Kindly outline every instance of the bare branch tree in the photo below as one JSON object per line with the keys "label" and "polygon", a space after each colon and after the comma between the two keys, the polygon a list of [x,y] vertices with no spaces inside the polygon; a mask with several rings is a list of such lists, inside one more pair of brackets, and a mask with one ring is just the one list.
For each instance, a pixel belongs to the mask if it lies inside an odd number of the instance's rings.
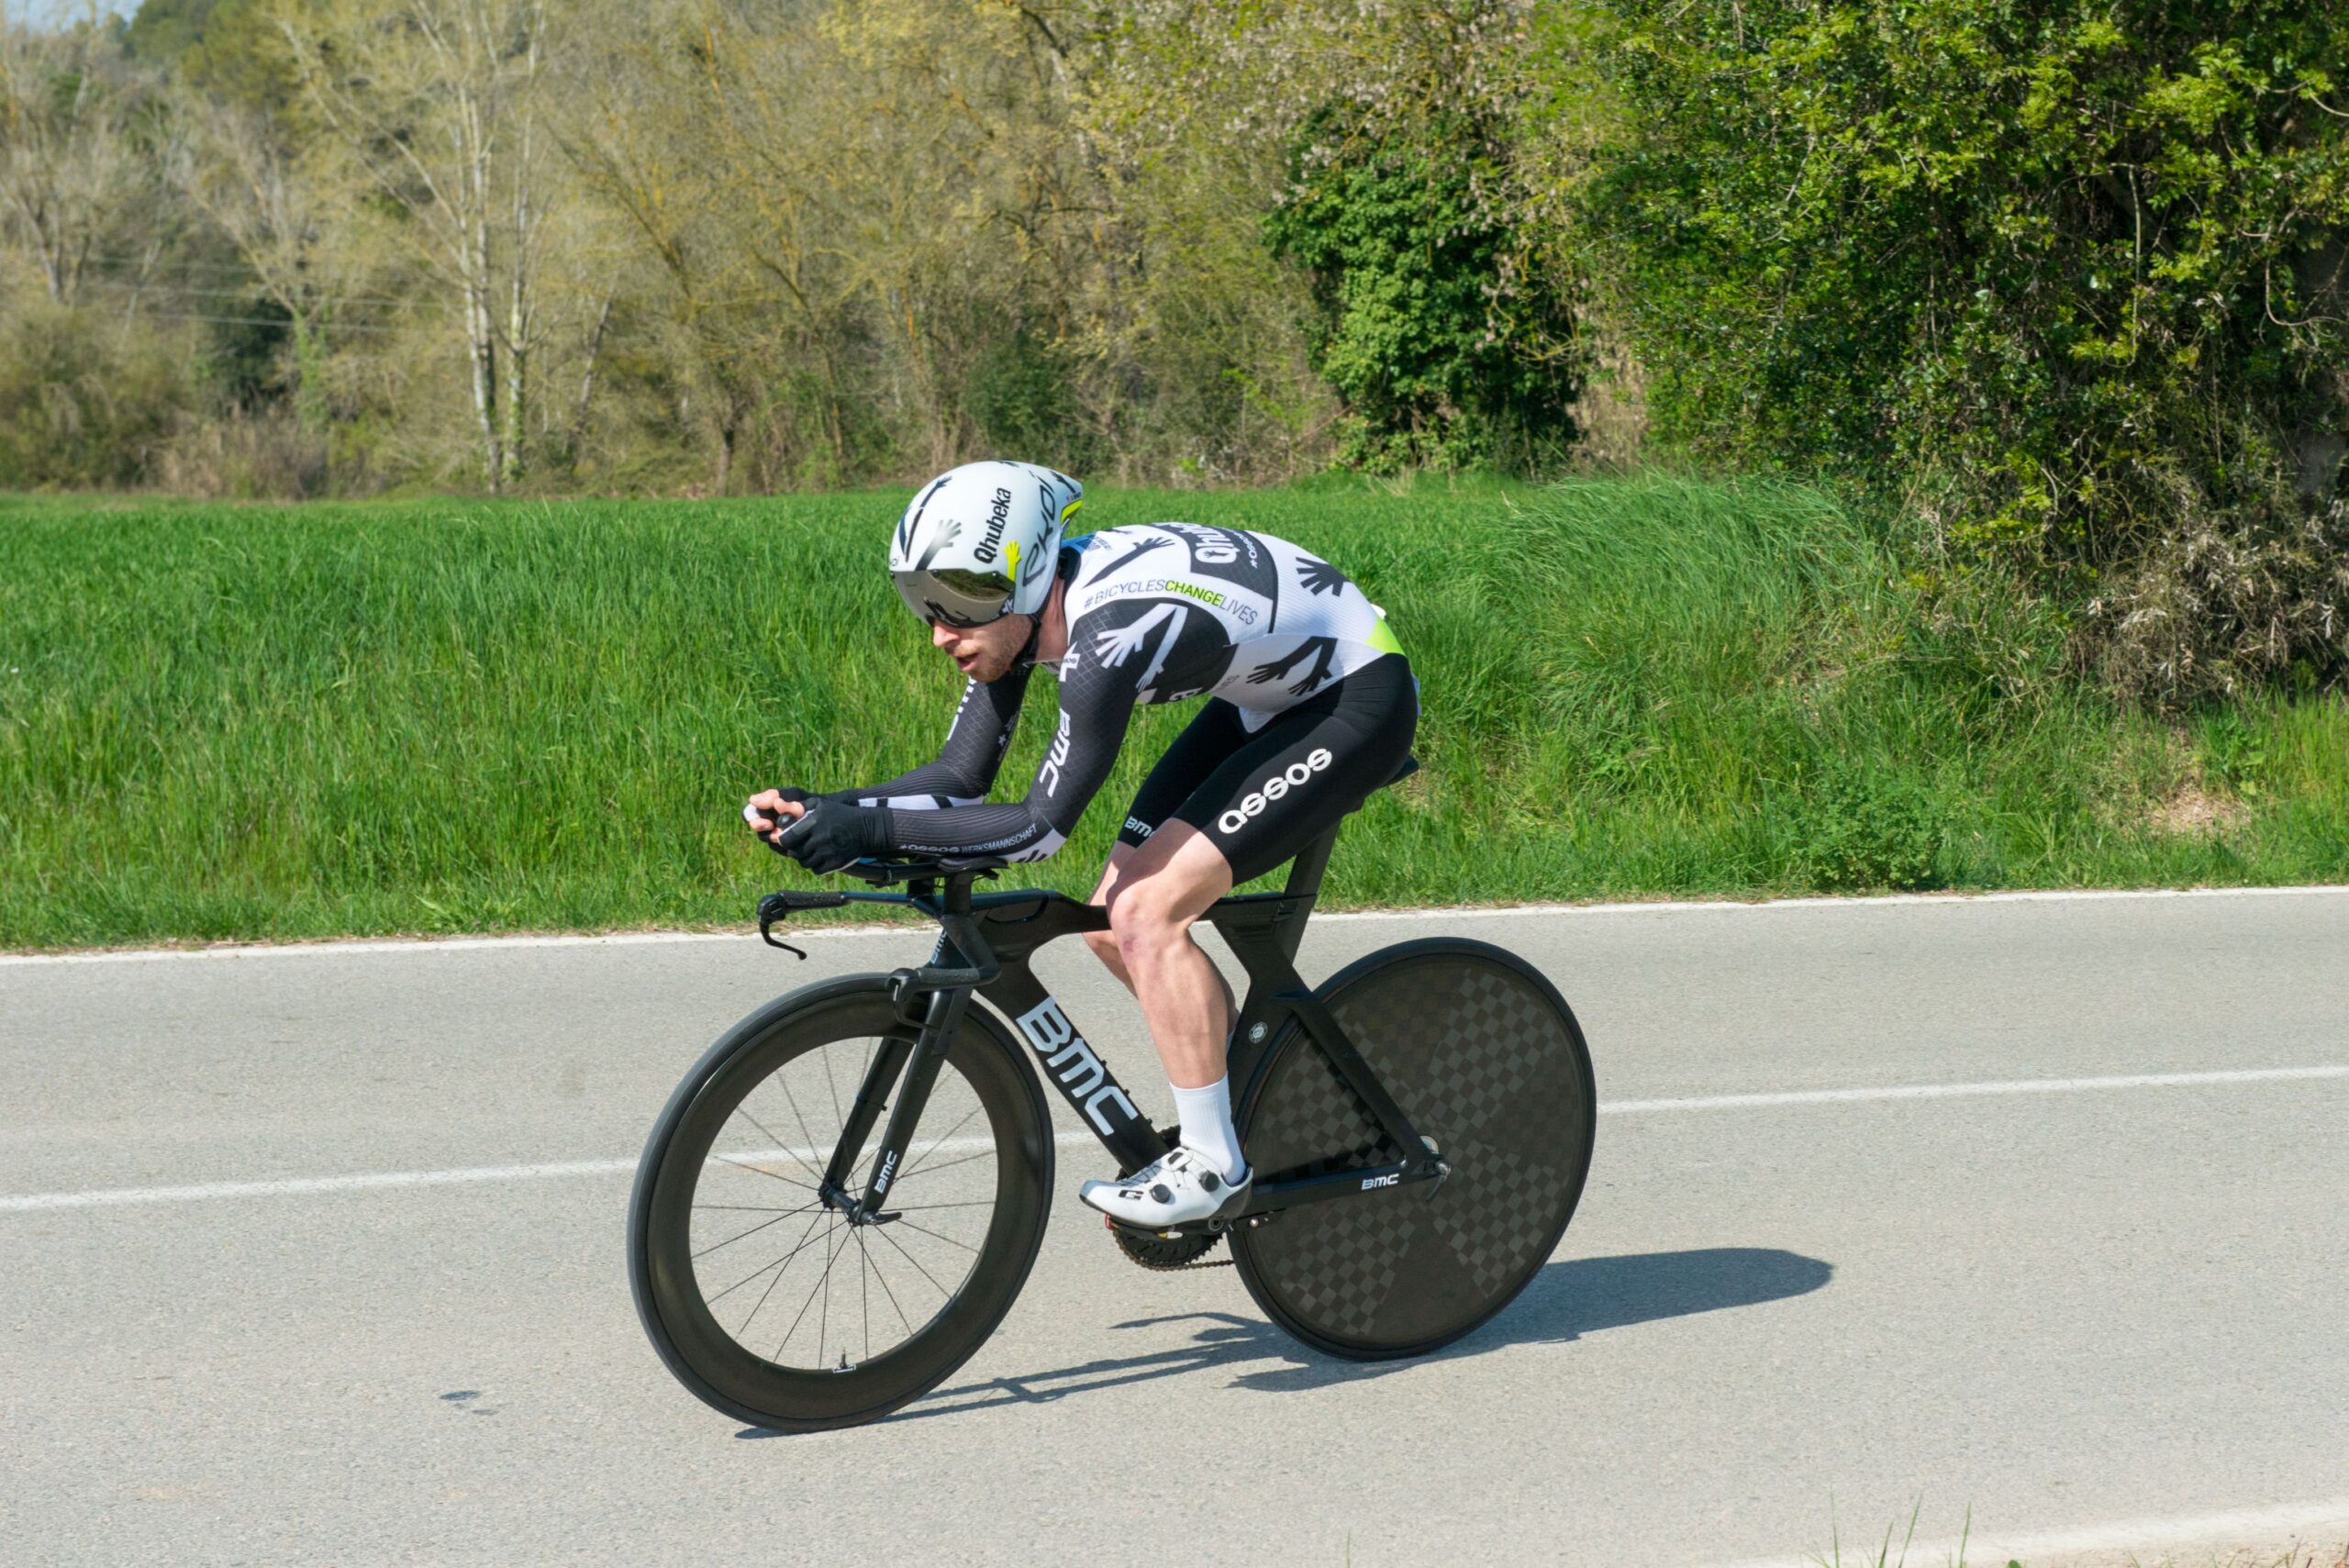
{"label": "bare branch tree", "polygon": [[152,106],[153,96],[124,61],[106,18],[92,4],[71,24],[43,30],[12,21],[0,23],[0,207],[17,239],[33,253],[52,302],[76,304],[86,274],[122,244],[129,221],[156,189],[161,161],[139,144],[135,121]]}
{"label": "bare branch tree", "polygon": [[[524,428],[537,319],[535,282],[547,204],[541,188],[543,150],[533,135],[548,49],[545,0],[330,0],[320,6],[284,0],[274,16],[307,97],[347,156],[384,199],[414,222],[419,261],[451,291],[462,319],[481,468],[488,487],[500,490],[524,472]],[[502,348],[507,360],[502,390],[497,358]]]}

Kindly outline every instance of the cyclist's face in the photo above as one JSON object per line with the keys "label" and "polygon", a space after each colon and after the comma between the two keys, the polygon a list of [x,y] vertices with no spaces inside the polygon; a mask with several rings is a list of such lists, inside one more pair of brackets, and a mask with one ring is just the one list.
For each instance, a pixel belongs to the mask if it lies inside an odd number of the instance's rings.
{"label": "cyclist's face", "polygon": [[1028,641],[1033,617],[1013,613],[980,626],[963,628],[934,620],[930,623],[933,645],[947,652],[963,673],[983,683],[991,683],[1005,674]]}

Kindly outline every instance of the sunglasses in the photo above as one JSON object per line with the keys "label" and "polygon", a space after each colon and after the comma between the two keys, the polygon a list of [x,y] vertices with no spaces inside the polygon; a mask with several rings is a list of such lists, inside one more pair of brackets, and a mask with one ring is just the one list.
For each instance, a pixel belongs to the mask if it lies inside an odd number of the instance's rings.
{"label": "sunglasses", "polygon": [[1014,588],[1013,579],[1005,573],[955,569],[905,571],[893,573],[901,598],[918,617],[961,628],[974,628],[996,620],[1008,612]]}

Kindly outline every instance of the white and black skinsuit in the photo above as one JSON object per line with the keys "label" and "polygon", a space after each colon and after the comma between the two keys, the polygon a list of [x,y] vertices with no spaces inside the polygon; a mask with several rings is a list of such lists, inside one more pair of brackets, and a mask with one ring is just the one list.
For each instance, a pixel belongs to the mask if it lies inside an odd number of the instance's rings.
{"label": "white and black skinsuit", "polygon": [[1025,800],[983,805],[1011,738],[1034,667],[1022,663],[992,684],[968,683],[940,758],[891,781],[822,797],[885,810],[886,853],[1036,860],[1057,851],[1112,769],[1136,705],[1210,698],[1142,786],[1119,837],[1139,844],[1171,817],[1187,821],[1216,839],[1240,882],[1267,870],[1406,768],[1417,714],[1416,683],[1382,612],[1338,569],[1286,541],[1263,533],[1174,522],[1113,528],[1063,545],[1059,568],[1067,582],[1068,652],[1056,667],[1062,691],[1056,731]]}

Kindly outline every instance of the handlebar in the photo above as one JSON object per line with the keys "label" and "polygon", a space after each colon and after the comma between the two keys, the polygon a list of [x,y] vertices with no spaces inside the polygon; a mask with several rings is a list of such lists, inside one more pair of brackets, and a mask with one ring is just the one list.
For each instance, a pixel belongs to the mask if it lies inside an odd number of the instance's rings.
{"label": "handlebar", "polygon": [[[843,906],[851,903],[875,903],[918,908],[939,919],[960,954],[977,962],[967,967],[926,967],[896,971],[890,978],[892,992],[901,1002],[915,993],[973,988],[993,983],[1000,970],[970,917],[970,888],[974,880],[996,877],[1006,861],[978,857],[968,860],[865,859],[846,867],[843,873],[883,887],[900,883],[913,884],[907,893],[777,890],[762,896],[756,911],[760,937],[766,943],[805,960],[806,952],[774,937],[773,929],[796,911]],[[944,897],[938,897],[938,883],[945,883]]]}

